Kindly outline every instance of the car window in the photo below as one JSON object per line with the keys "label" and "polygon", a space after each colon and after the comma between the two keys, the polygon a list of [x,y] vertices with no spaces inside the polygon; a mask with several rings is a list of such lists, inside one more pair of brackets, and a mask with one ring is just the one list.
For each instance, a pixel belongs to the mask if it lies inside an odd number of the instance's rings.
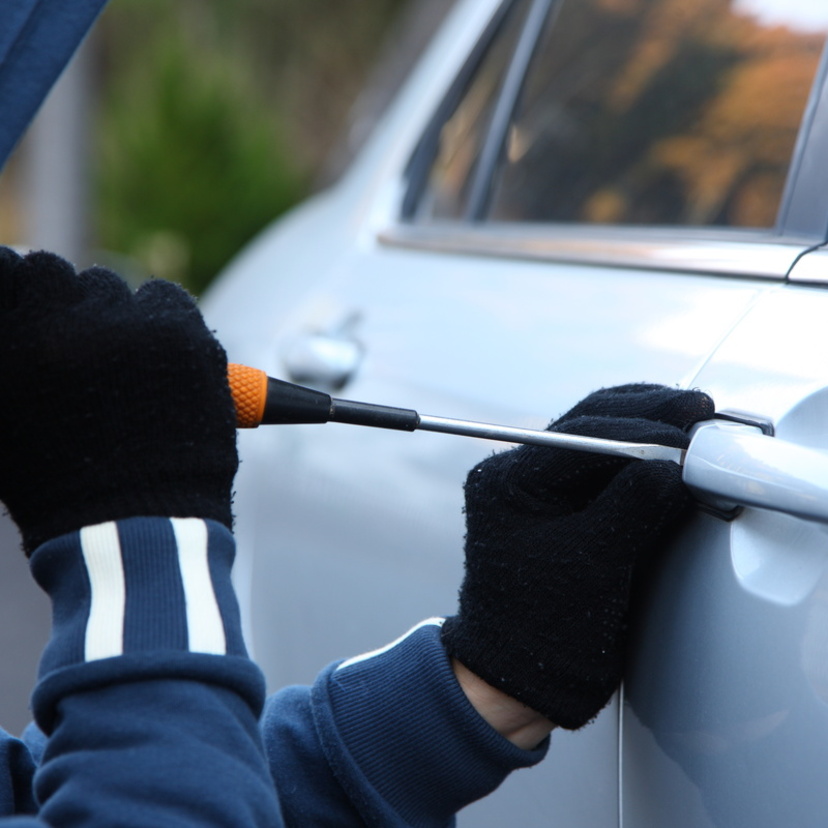
{"label": "car window", "polygon": [[506,144],[494,186],[489,216],[498,220],[770,228],[774,226],[798,132],[828,30],[828,4],[796,0],[564,0],[536,52]]}
{"label": "car window", "polygon": [[420,212],[438,218],[460,218],[466,213],[471,182],[504,77],[530,5],[530,0],[519,0],[510,5],[494,31],[475,72],[463,95],[459,96],[448,117],[441,122],[436,152],[419,208]]}
{"label": "car window", "polygon": [[490,121],[529,3],[518,3],[506,19],[462,97],[443,122],[438,147],[415,213],[421,221],[468,217],[505,221],[769,228],[775,224],[797,138],[828,30],[828,3],[800,0],[562,0],[552,4],[519,93],[511,106],[512,118],[488,187],[479,190],[485,203],[469,206],[468,197]]}

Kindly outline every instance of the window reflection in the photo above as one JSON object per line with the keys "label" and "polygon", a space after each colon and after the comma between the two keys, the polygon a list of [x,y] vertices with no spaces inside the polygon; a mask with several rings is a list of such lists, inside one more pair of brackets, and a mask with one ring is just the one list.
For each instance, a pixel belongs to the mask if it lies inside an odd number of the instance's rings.
{"label": "window reflection", "polygon": [[452,114],[444,123],[440,134],[438,154],[431,169],[427,188],[419,212],[442,218],[461,218],[466,212],[470,185],[503,78],[507,69],[530,4],[527,0],[521,0],[514,4],[503,22],[465,94]]}
{"label": "window reflection", "polygon": [[499,220],[773,227],[796,139],[828,28],[828,4],[791,0],[692,0],[564,0],[534,59],[504,152],[489,216]]}

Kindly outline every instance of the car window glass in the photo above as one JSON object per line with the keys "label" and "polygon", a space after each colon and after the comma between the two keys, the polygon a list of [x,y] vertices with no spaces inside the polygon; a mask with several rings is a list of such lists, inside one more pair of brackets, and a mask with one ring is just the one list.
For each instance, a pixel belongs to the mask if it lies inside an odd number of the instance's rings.
{"label": "car window glass", "polygon": [[437,152],[419,208],[420,212],[441,218],[455,218],[464,216],[467,204],[469,187],[502,81],[512,55],[530,4],[529,0],[520,0],[513,4],[490,43],[470,84],[451,115],[442,124]]}
{"label": "car window glass", "polygon": [[704,226],[773,227],[799,129],[828,29],[828,3],[803,0],[563,0],[533,58],[492,192],[489,218],[503,220]]}

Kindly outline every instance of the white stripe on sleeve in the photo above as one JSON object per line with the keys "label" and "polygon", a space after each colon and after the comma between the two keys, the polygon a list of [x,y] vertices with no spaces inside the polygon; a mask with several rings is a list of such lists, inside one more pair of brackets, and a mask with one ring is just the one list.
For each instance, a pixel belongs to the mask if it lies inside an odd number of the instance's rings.
{"label": "white stripe on sleeve", "polygon": [[432,625],[442,627],[446,619],[437,616],[421,621],[404,634],[392,642],[380,648],[351,658],[343,662],[337,666],[335,672],[339,671],[384,654],[388,652],[423,627]]}
{"label": "white stripe on sleeve", "polygon": [[81,548],[89,576],[91,592],[91,606],[86,628],[84,653],[86,662],[121,655],[123,650],[124,615],[125,611],[125,581],[117,526],[113,521],[83,528],[80,531]]}
{"label": "white stripe on sleeve", "polygon": [[210,575],[208,557],[208,531],[204,521],[197,518],[171,518],[177,544],[179,564],[185,597],[189,650],[195,652],[225,655],[227,648],[224,626]]}

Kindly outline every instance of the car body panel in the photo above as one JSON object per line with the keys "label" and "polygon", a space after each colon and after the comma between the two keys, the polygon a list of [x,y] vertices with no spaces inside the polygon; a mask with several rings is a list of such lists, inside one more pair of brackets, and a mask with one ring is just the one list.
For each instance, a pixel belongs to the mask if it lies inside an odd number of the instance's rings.
{"label": "car body panel", "polygon": [[[624,826],[688,825],[815,826],[823,824],[828,798],[823,776],[828,765],[827,628],[828,526],[758,509],[747,509],[730,523],[708,516],[698,516],[653,570],[631,650],[634,655],[625,685],[623,742],[624,784]],[[772,421],[778,439],[823,451],[828,450],[828,329],[824,324],[828,295],[824,291],[790,285],[762,296],[695,378],[693,383],[711,391],[719,406],[758,413]]]}

